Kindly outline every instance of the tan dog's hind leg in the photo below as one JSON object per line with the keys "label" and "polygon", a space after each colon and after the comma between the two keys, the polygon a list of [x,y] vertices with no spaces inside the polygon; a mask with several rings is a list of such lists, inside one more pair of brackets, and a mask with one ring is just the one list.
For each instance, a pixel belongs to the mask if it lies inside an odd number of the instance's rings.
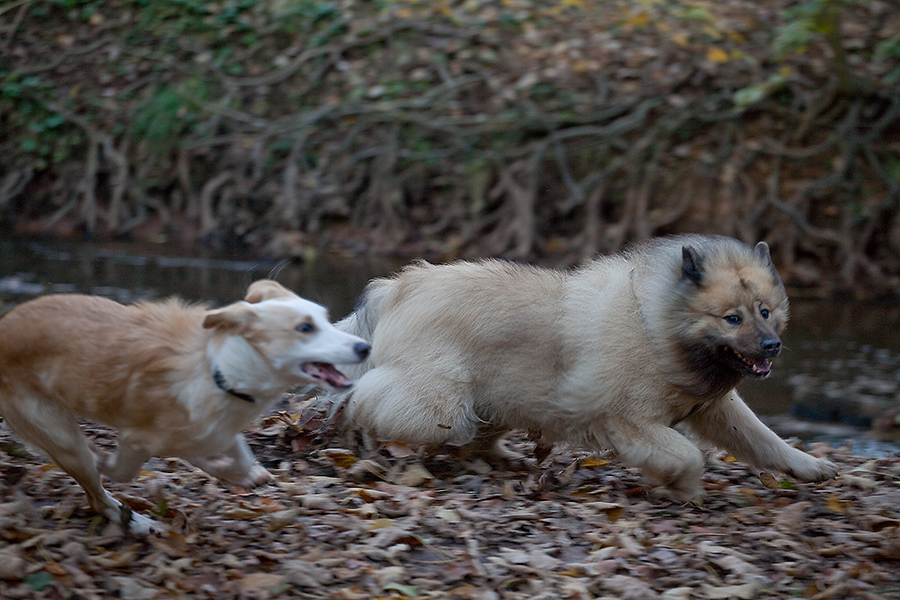
{"label": "tan dog's hind leg", "polygon": [[238,434],[234,439],[234,444],[220,455],[213,457],[197,457],[189,459],[191,463],[224,483],[250,489],[260,486],[272,480],[271,474],[257,462],[247,442],[242,434]]}
{"label": "tan dog's hind leg", "polygon": [[704,466],[704,458],[702,452],[689,440],[672,428],[660,424],[648,423],[640,424],[618,422],[609,423],[601,429],[611,433],[597,440],[592,445],[599,450],[610,448],[620,461],[629,466],[639,467],[644,475],[654,483],[666,486],[666,495],[680,502],[687,502],[702,497],[701,478]]}
{"label": "tan dog's hind leg", "polygon": [[829,461],[817,458],[790,446],[758,419],[758,418],[733,390],[730,394],[689,418],[686,423],[698,436],[733,454],[736,458],[760,469],[770,469],[782,472],[803,481],[822,481],[837,476],[837,467]]}
{"label": "tan dog's hind leg", "polygon": [[22,439],[44,451],[58,466],[75,479],[85,491],[89,503],[94,510],[132,533],[144,534],[165,529],[161,524],[143,515],[133,512],[116,500],[103,488],[97,466],[97,458],[80,428],[73,413],[64,407],[24,394],[19,394],[13,399],[6,397],[2,403],[2,413],[8,424]]}

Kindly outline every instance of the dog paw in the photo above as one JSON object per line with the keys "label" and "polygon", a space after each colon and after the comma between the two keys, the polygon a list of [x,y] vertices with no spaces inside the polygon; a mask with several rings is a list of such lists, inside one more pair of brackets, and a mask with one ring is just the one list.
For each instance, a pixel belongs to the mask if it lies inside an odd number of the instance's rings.
{"label": "dog paw", "polygon": [[803,455],[809,458],[803,464],[795,465],[791,468],[786,470],[787,474],[801,481],[818,482],[834,479],[839,473],[837,465],[825,459],[816,458],[809,455]]}
{"label": "dog paw", "polygon": [[649,491],[649,495],[652,501],[669,500],[682,505],[691,504],[702,506],[707,494],[698,487],[694,488],[674,488],[670,486],[653,487]]}
{"label": "dog paw", "polygon": [[252,489],[266,484],[272,481],[273,477],[265,468],[258,464],[255,464],[249,471],[244,479],[239,484],[240,486],[248,489]]}
{"label": "dog paw", "polygon": [[121,516],[124,527],[131,534],[143,536],[154,534],[159,535],[168,531],[168,528],[163,524],[151,518],[139,513],[135,512],[131,509],[123,505],[121,509]]}
{"label": "dog paw", "polygon": [[817,467],[815,477],[808,480],[811,481],[821,481],[830,480],[836,478],[839,473],[839,470],[837,465],[825,459],[817,459]]}

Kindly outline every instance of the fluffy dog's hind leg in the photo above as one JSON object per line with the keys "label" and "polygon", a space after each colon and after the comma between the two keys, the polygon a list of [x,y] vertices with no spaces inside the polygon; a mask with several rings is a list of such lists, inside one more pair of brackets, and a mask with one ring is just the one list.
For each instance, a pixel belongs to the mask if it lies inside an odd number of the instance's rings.
{"label": "fluffy dog's hind leg", "polygon": [[499,428],[489,423],[481,422],[478,427],[475,439],[461,448],[460,457],[463,461],[475,457],[481,457],[494,466],[505,468],[512,468],[518,463],[523,463],[527,460],[525,455],[511,449],[507,446],[505,436],[509,430],[505,428]]}
{"label": "fluffy dog's hind leg", "polygon": [[467,444],[476,438],[479,420],[471,406],[470,392],[465,384],[447,379],[432,373],[417,373],[411,377],[405,370],[382,366],[369,371],[358,380],[347,404],[347,414],[351,423],[366,430],[381,440],[430,445],[452,444],[459,445]]}

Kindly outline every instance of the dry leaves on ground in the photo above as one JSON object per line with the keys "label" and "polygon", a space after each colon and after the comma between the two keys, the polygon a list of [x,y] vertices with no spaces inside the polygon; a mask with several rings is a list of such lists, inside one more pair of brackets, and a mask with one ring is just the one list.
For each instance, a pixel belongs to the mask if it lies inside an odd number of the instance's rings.
{"label": "dry leaves on ground", "polygon": [[[708,497],[701,507],[651,499],[638,473],[575,450],[557,449],[539,469],[531,458],[502,468],[479,460],[462,462],[446,454],[427,456],[400,443],[367,450],[351,437],[322,429],[321,414],[303,410],[302,398],[293,398],[283,412],[270,414],[249,436],[255,452],[276,477],[276,483],[251,492],[228,489],[177,460],[152,460],[135,483],[108,486],[135,509],[155,514],[172,529],[166,535],[144,539],[129,537],[88,510],[83,493],[70,477],[22,447],[7,431],[0,432],[0,597],[7,598],[320,598],[353,600],[366,598],[581,599],[593,598],[650,599],[802,597],[813,598],[900,598],[900,459],[867,459],[821,445],[811,450],[841,464],[842,477],[819,485],[789,482],[778,474],[755,475],[725,455],[711,455],[704,483]],[[111,444],[111,433],[92,427],[89,434],[101,447]],[[530,443],[516,437],[513,445],[527,453]]]}

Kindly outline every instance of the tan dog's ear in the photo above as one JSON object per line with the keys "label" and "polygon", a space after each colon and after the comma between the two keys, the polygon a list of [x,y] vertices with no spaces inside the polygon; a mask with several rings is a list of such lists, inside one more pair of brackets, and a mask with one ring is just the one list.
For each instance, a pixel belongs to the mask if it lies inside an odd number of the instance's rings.
{"label": "tan dog's ear", "polygon": [[257,303],[266,300],[280,298],[293,298],[297,295],[273,280],[263,279],[255,282],[250,285],[244,300],[250,303]]}
{"label": "tan dog's ear", "polygon": [[243,330],[253,322],[259,319],[258,315],[248,306],[244,303],[236,303],[220,309],[209,311],[206,315],[203,321],[203,327],[208,329],[217,328],[239,331]]}

